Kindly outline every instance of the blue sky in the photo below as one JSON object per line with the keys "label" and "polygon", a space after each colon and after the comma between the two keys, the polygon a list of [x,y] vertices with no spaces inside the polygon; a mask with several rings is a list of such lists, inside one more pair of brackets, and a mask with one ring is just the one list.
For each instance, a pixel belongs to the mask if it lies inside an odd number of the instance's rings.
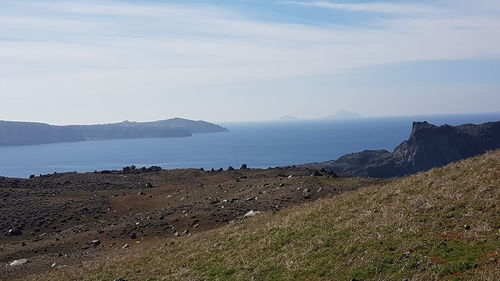
{"label": "blue sky", "polygon": [[0,5],[0,96],[2,104],[0,119],[40,121],[59,124],[114,122],[124,120],[155,120],[176,116],[214,121],[239,121],[272,120],[284,115],[312,118],[331,115],[340,110],[356,111],[366,116],[380,116],[496,112],[500,106],[500,0],[380,1],[309,1],[305,0],[175,1],[107,1],[1,0]]}

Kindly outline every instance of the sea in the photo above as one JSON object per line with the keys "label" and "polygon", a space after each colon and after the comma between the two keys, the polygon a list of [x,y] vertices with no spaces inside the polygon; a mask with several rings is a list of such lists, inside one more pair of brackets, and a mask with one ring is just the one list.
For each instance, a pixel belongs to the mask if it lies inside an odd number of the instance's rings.
{"label": "sea", "polygon": [[237,168],[246,163],[250,168],[263,168],[295,165],[336,159],[343,155],[368,149],[385,149],[391,151],[410,136],[413,121],[426,121],[438,125],[448,124],[455,125],[470,123],[476,124],[500,120],[500,113],[486,114],[418,116],[375,118],[364,118],[352,120],[320,120],[265,122],[221,123],[230,130],[224,133],[199,134],[184,138],[157,138],[90,141],[36,145],[0,147],[0,176],[24,178],[34,175],[69,172],[88,172],[104,170],[120,170],[125,166],[134,165],[138,167],[160,166],[165,169],[187,168],[226,169],[230,166]]}

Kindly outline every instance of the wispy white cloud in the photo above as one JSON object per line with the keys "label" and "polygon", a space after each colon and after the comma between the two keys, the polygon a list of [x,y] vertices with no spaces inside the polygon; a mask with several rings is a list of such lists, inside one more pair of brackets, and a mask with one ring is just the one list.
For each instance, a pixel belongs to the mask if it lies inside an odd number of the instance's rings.
{"label": "wispy white cloud", "polygon": [[[118,5],[97,3],[73,2],[63,2],[50,5],[43,5],[45,8],[62,13],[69,14],[104,16],[131,16],[135,17],[144,16],[155,16],[164,15],[165,9],[159,9],[155,7],[130,4],[126,4],[122,3]],[[172,14],[173,9],[167,9]],[[179,8],[174,10],[178,12]],[[33,6],[33,3],[29,4]]]}
{"label": "wispy white cloud", "polygon": [[429,5],[417,4],[381,2],[367,2],[357,3],[326,1],[287,1],[287,3],[304,6],[308,6],[322,8],[345,11],[354,12],[379,13],[384,14],[412,15],[421,14],[436,14],[444,11],[443,10]]}
{"label": "wispy white cloud", "polygon": [[[78,16],[114,17],[114,20],[119,19],[129,20],[132,19],[142,19],[148,21],[160,20],[172,22],[181,21],[195,23],[200,23],[206,21],[210,21],[219,18],[231,18],[233,14],[228,11],[220,8],[206,5],[173,4],[161,3],[144,3],[140,4],[134,3],[126,3],[117,1],[103,2],[95,2],[91,1],[83,2],[70,2],[64,1],[49,5],[42,3],[39,7],[59,14]],[[30,6],[37,5],[36,3],[30,3]]]}

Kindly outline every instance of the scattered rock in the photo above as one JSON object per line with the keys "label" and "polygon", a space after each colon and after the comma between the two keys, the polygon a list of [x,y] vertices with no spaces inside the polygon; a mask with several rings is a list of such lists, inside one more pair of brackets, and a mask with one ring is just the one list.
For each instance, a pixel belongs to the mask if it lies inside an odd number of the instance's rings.
{"label": "scattered rock", "polygon": [[9,266],[17,266],[25,264],[29,262],[29,260],[25,258],[21,259],[15,260],[10,263],[9,262]]}
{"label": "scattered rock", "polygon": [[101,241],[99,240],[92,240],[91,243],[94,247],[96,247],[100,245],[101,245]]}
{"label": "scattered rock", "polygon": [[308,199],[310,199],[311,195],[310,194],[310,190],[309,188],[305,188],[304,190],[303,188],[303,198]]}
{"label": "scattered rock", "polygon": [[331,178],[339,178],[340,176],[333,172],[329,172],[330,175],[328,176]]}
{"label": "scattered rock", "polygon": [[17,228],[13,228],[9,230],[6,235],[9,236],[19,236],[23,234],[21,230],[22,229]]}
{"label": "scattered rock", "polygon": [[317,170],[315,170],[311,176],[318,177],[320,177],[324,175],[322,174]]}
{"label": "scattered rock", "polygon": [[242,164],[242,167],[241,165],[240,170],[244,170],[248,169],[248,168],[247,164]]}
{"label": "scattered rock", "polygon": [[256,211],[252,210],[248,212],[244,215],[244,218],[251,217],[255,216],[261,213],[260,211]]}
{"label": "scattered rock", "polygon": [[[14,259],[26,258],[30,260],[26,268],[40,266],[47,270],[55,270],[65,265],[70,266],[85,258],[92,258],[95,254],[122,249],[122,254],[134,250],[136,241],[156,239],[181,240],[185,236],[229,224],[270,211],[275,212],[293,205],[309,201],[302,198],[304,188],[315,199],[330,195],[334,189],[329,187],[323,189],[322,193],[315,192],[321,187],[309,180],[309,176],[315,169],[286,170],[289,168],[275,168],[271,171],[252,170],[242,165],[241,170],[218,174],[201,173],[195,170],[165,171],[155,175],[139,176],[140,168],[126,169],[126,174],[113,170],[109,176],[98,173],[62,174],[48,178],[23,179],[17,184],[19,188],[2,192],[0,188],[0,199],[7,201],[0,215],[0,237],[4,236],[4,241],[27,254],[8,257],[3,262],[7,270]],[[22,216],[10,210],[11,203],[24,209]],[[164,204],[157,204],[156,200],[149,202],[149,195],[159,199],[171,198]],[[2,180],[0,176],[0,186],[10,187],[13,179]],[[49,204],[35,205],[39,197],[46,197]],[[153,184],[155,188],[160,187],[153,194],[147,183]],[[17,228],[24,235],[12,238],[4,235],[18,235]],[[192,188],[203,184],[206,189],[201,192],[199,188]],[[26,270],[22,267],[14,268],[22,274]],[[66,190],[70,192],[78,191],[78,198],[71,193],[66,194]],[[32,200],[25,203],[18,198],[28,198]],[[42,241],[43,247],[38,247],[36,241]],[[111,281],[121,276],[111,276]],[[47,257],[39,262],[40,256]],[[235,179],[240,179],[240,183],[235,183]],[[291,174],[293,179],[286,179]]]}

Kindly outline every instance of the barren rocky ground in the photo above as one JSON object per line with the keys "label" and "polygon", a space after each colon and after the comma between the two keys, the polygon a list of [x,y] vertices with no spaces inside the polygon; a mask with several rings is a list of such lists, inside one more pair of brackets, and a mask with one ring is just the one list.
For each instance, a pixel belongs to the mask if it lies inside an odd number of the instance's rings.
{"label": "barren rocky ground", "polygon": [[0,178],[0,280],[22,279],[27,275],[56,270],[62,267],[81,264],[106,255],[111,251],[127,251],[149,241],[167,238],[174,239],[226,225],[259,211],[276,212],[288,207],[322,198],[332,197],[341,193],[387,182],[381,180],[353,178],[341,178],[336,175],[305,168],[288,167],[264,169],[243,169],[226,171],[178,170],[143,171],[129,169],[121,172],[68,173],[39,176],[28,179]]}

